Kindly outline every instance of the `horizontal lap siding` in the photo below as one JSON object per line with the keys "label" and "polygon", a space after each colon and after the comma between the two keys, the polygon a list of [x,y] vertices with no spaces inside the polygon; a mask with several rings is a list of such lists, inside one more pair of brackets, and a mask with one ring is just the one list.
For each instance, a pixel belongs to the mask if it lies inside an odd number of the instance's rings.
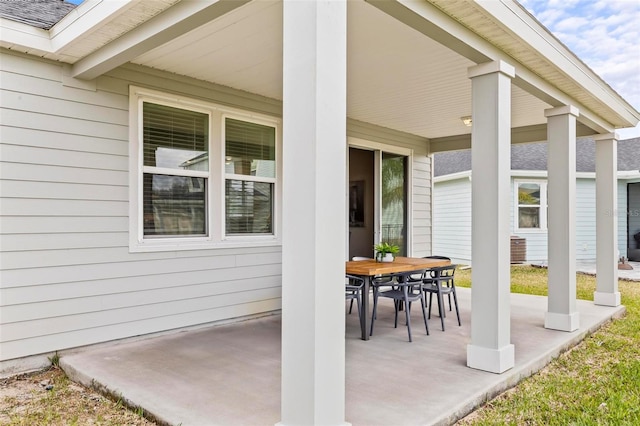
{"label": "horizontal lap siding", "polygon": [[596,258],[596,206],[595,179],[577,179],[576,188],[576,258],[579,260],[592,260]]}
{"label": "horizontal lap siding", "polygon": [[[576,231],[576,260],[590,260],[595,259],[596,255],[595,248],[596,239],[595,218],[595,184],[593,179],[577,179],[576,184],[576,215],[575,219]],[[512,224],[513,234],[526,239],[527,262],[531,262],[535,263],[548,261],[548,234],[546,230],[541,231],[535,230],[517,230],[515,227],[515,209],[512,207]],[[515,192],[513,198],[515,201]]]}
{"label": "horizontal lap siding", "polygon": [[[203,83],[177,78],[167,79],[163,74],[152,71],[147,75],[134,67],[125,67],[97,80],[97,91],[67,87],[62,84],[62,68],[57,64],[3,51],[0,63],[0,91],[2,122],[0,146],[0,239],[0,267],[2,271],[0,294],[0,361],[111,340],[280,309],[281,288],[281,247],[203,250],[145,253],[130,253],[128,246],[128,86],[132,82],[184,94],[202,96]],[[226,88],[206,92],[220,95],[228,105],[236,99],[236,106],[273,113],[278,107],[247,95],[237,99]]]}
{"label": "horizontal lap siding", "polygon": [[[640,188],[640,185],[634,187],[629,185],[629,181],[619,181],[618,184],[618,245],[621,256],[628,257],[628,247],[636,248],[636,244],[633,235],[640,230],[640,191],[636,192],[634,188]],[[633,213],[637,216],[626,216]],[[631,192],[628,198],[628,188]]]}
{"label": "horizontal lap siding", "polygon": [[434,187],[434,231],[433,254],[449,257],[460,263],[471,264],[471,223],[472,219],[471,212],[471,181],[467,178],[436,183]]}

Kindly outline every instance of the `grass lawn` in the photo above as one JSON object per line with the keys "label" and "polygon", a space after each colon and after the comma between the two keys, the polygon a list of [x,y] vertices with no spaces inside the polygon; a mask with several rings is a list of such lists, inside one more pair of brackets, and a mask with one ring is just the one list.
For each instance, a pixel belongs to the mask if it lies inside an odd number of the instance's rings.
{"label": "grass lawn", "polygon": [[[640,425],[640,282],[618,281],[623,302],[627,309],[626,316],[608,323],[577,346],[558,357],[542,370],[486,404],[457,424],[464,425],[488,424],[539,425]],[[539,295],[547,295],[547,270],[528,266],[513,266],[511,274],[511,292]],[[579,299],[592,300],[595,287],[595,277],[577,274],[577,295]],[[456,272],[456,285],[470,287],[470,270]]]}

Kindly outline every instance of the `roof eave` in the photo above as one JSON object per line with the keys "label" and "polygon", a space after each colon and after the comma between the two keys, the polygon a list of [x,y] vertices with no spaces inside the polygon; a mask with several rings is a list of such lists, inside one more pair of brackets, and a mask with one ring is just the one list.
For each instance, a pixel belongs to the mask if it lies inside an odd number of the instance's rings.
{"label": "roof eave", "polygon": [[617,128],[634,127],[640,122],[640,113],[623,98],[571,51],[543,25],[520,4],[512,0],[476,0],[475,4],[500,23],[502,27],[544,56],[558,71],[574,81],[593,98],[594,102],[601,102],[609,108],[619,117],[619,121],[611,123]]}

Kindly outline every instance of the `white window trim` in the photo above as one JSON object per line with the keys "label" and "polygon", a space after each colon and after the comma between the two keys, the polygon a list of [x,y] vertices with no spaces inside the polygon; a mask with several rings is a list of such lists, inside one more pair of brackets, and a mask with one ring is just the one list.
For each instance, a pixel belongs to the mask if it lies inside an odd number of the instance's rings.
{"label": "white window trim", "polygon": [[[514,179],[514,189],[513,193],[514,203],[514,228],[517,233],[544,233],[548,231],[547,218],[548,209],[547,190],[547,181],[538,179]],[[518,188],[520,184],[536,184],[540,185],[540,228],[520,228],[519,223],[519,206],[520,208],[518,193]]]}
{"label": "white window trim", "polygon": [[[225,248],[236,248],[281,245],[282,165],[282,157],[281,120],[275,117],[246,111],[186,97],[130,85],[129,97],[129,252],[144,252]],[[142,105],[144,101],[201,112],[209,115],[209,172],[193,171],[183,171],[179,173],[197,177],[208,177],[207,200],[207,224],[208,236],[163,237],[143,238],[143,170],[163,174],[174,174],[174,171],[153,167],[143,166],[142,121]],[[226,117],[276,127],[276,178],[260,178],[259,181],[274,183],[274,198],[273,235],[225,235],[225,194],[224,187],[226,177],[224,167],[224,121]],[[242,176],[246,181],[248,176]]]}

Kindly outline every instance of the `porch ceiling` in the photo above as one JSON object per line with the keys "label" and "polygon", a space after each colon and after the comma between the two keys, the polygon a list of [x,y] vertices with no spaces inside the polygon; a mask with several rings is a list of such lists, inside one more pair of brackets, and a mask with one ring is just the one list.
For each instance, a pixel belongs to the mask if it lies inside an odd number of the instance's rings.
{"label": "porch ceiling", "polygon": [[[467,68],[476,64],[409,27],[367,3],[355,0],[348,2],[348,114],[350,118],[429,138],[436,138],[470,133],[470,127],[465,127],[460,118],[471,115],[471,82],[467,77]],[[205,25],[191,31],[135,58],[133,63],[222,85],[276,99],[282,100],[282,1],[258,1],[249,3]],[[514,85],[512,97],[512,127],[520,127],[546,123],[543,112],[549,105]]]}

